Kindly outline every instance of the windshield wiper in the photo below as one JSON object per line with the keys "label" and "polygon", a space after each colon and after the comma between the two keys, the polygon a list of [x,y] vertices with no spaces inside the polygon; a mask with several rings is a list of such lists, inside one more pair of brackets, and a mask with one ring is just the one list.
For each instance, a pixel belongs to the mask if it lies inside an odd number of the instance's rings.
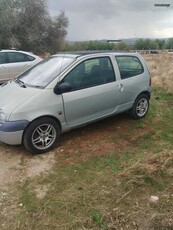
{"label": "windshield wiper", "polygon": [[24,82],[17,78],[15,80],[16,83],[20,84],[21,87],[26,88],[26,86]]}

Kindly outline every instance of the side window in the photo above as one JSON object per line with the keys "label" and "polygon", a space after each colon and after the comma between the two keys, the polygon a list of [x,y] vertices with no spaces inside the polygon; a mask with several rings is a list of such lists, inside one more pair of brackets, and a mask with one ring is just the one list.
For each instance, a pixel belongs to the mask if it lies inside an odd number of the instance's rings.
{"label": "side window", "polygon": [[102,57],[98,58],[95,58],[89,59],[81,63],[76,67],[64,78],[62,82],[65,82],[70,84],[72,88],[72,91],[99,85],[104,84],[106,84],[115,81],[115,76],[114,72],[113,67],[109,58],[110,57]]}
{"label": "side window", "polygon": [[10,52],[12,53],[8,53],[9,61],[9,63],[24,62],[28,61],[27,55],[20,53],[14,52]]}
{"label": "side window", "polygon": [[115,57],[120,71],[121,77],[123,79],[129,78],[143,73],[144,71],[143,67],[140,61],[137,57],[131,56],[117,56]]}
{"label": "side window", "polygon": [[27,61],[31,61],[35,60],[35,58],[29,55],[26,55]]}
{"label": "side window", "polygon": [[4,64],[7,63],[6,57],[6,53],[2,53],[4,52],[0,53],[0,64]]}

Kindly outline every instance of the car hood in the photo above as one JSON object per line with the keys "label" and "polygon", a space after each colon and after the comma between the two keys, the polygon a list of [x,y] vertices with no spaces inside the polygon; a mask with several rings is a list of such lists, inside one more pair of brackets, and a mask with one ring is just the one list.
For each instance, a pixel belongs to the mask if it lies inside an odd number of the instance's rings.
{"label": "car hood", "polygon": [[24,88],[20,85],[12,81],[0,86],[0,108],[10,115],[11,112],[27,100],[34,96],[34,95],[38,93],[43,89],[32,88],[30,87]]}

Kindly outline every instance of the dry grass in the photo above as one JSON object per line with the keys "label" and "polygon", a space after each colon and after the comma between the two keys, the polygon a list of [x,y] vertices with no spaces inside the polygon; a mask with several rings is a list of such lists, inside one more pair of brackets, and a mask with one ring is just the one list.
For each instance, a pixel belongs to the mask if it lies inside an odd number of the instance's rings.
{"label": "dry grass", "polygon": [[152,78],[152,83],[155,87],[156,86],[160,87],[169,92],[173,92],[173,54],[165,53],[161,53],[163,54],[154,54],[156,55],[150,54],[146,55],[148,54],[143,55],[144,58],[148,65]]}

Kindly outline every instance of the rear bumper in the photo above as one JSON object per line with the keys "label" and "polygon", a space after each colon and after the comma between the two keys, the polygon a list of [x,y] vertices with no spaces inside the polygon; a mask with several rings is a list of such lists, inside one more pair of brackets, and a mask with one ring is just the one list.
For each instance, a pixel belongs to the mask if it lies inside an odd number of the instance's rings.
{"label": "rear bumper", "polygon": [[7,122],[0,124],[0,141],[5,143],[8,144],[13,145],[17,145],[22,144],[22,140],[23,132],[26,127],[29,123],[29,121],[25,120],[22,120],[18,121],[13,121]]}

